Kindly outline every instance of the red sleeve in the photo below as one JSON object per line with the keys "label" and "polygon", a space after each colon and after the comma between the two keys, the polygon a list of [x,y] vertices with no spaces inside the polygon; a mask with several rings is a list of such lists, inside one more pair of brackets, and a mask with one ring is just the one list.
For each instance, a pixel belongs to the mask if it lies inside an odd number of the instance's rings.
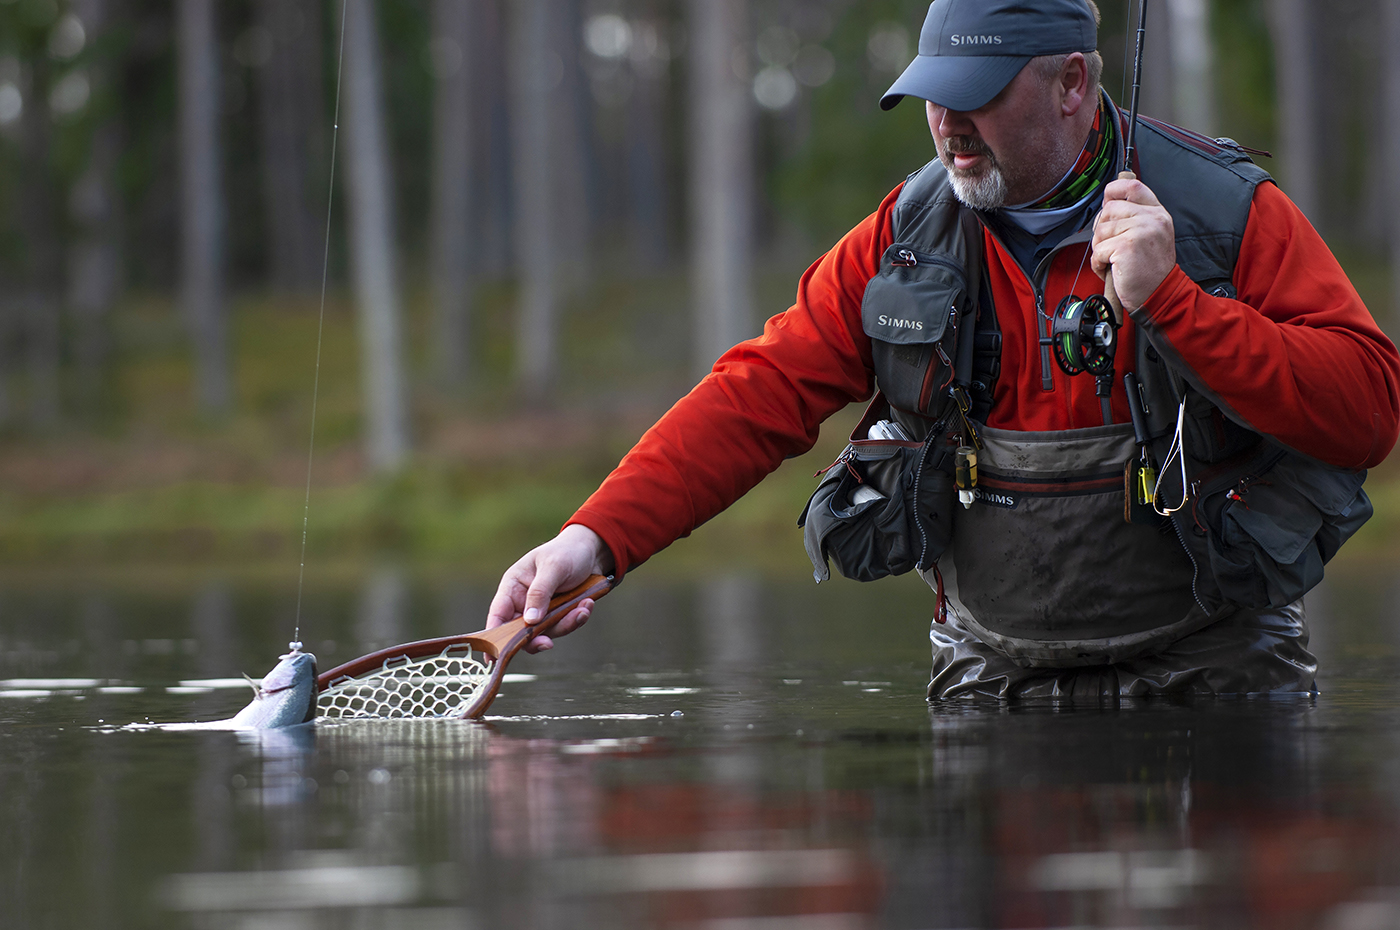
{"label": "red sleeve", "polygon": [[869,397],[874,390],[870,342],[862,330],[860,309],[866,283],[877,272],[881,255],[891,240],[890,215],[899,192],[897,187],[872,215],[851,231],[802,275],[794,306],[768,320],[762,335],[732,348],[717,361],[711,372],[652,427],[568,522],[582,524],[597,532],[612,550],[619,576],[728,507],[791,456],[807,452],[817,440],[820,422],[849,403]]}
{"label": "red sleeve", "polygon": [[1238,300],[1208,296],[1177,267],[1133,316],[1192,382],[1238,420],[1300,452],[1343,468],[1367,468],[1380,463],[1394,446],[1400,426],[1400,354],[1381,331],[1332,254],[1301,212],[1274,184],[1257,186],[1234,277]]}

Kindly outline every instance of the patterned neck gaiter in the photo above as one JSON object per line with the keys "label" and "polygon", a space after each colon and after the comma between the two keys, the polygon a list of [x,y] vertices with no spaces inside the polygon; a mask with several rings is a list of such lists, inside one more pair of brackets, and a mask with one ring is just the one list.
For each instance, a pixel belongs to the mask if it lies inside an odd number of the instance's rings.
{"label": "patterned neck gaiter", "polygon": [[1069,207],[1079,203],[1106,183],[1114,158],[1116,134],[1111,120],[1106,118],[1105,107],[1101,101],[1095,116],[1094,122],[1084,148],[1075,164],[1058,185],[1036,202],[1020,208],[1032,210],[1048,210]]}

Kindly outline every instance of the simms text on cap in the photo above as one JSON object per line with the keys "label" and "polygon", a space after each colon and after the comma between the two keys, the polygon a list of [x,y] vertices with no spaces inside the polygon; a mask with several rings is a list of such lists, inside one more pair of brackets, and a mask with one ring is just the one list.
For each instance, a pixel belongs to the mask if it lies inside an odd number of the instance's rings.
{"label": "simms text on cap", "polygon": [[1094,51],[1097,45],[1097,27],[1094,14],[1085,0],[935,0],[930,6],[920,36],[918,54],[880,100],[883,110],[893,107],[908,94],[957,111],[976,110],[994,98],[1032,57]]}

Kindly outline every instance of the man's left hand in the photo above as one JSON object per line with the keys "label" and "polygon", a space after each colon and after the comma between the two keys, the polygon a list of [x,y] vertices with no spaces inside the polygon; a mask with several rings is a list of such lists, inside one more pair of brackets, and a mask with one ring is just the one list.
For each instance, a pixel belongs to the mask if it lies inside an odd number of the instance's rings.
{"label": "man's left hand", "polygon": [[1103,205],[1095,222],[1091,263],[1094,272],[1103,279],[1111,266],[1117,295],[1126,311],[1135,310],[1147,300],[1175,266],[1174,228],[1171,216],[1149,188],[1138,180],[1118,179],[1105,186]]}

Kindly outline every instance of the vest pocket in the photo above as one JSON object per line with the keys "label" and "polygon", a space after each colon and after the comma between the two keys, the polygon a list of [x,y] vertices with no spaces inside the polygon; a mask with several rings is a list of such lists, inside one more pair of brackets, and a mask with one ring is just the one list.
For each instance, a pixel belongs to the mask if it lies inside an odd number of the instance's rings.
{"label": "vest pocket", "polygon": [[[883,449],[847,450],[826,473],[798,523],[804,530],[804,544],[814,567],[814,576],[818,582],[830,579],[829,559],[841,575],[861,582],[909,571],[913,562],[903,491],[898,482],[883,489],[875,482],[875,475],[895,471],[911,451],[882,443]],[[862,498],[857,496],[862,487],[879,496]]]}
{"label": "vest pocket", "polygon": [[862,330],[871,337],[876,371],[881,373],[881,390],[896,408],[926,414],[936,414],[951,380],[959,318],[969,310],[967,278],[961,265],[948,256],[923,252],[903,243],[894,243],[885,250],[878,273],[867,283],[862,305]]}
{"label": "vest pocket", "polygon": [[[842,455],[826,472],[797,522],[804,530],[804,543],[818,582],[830,579],[830,562],[842,576],[861,582],[930,567],[947,547],[952,535],[953,480],[948,470],[950,460],[941,428],[932,429],[923,442],[861,439],[876,418],[868,411]],[[871,409],[889,409],[878,395]]]}
{"label": "vest pocket", "polygon": [[1348,538],[1371,516],[1372,506],[1362,487],[1366,473],[1321,467],[1290,453],[1275,457],[1276,465],[1224,487],[1204,488],[1196,516],[1206,533],[1209,564],[1223,598],[1249,608],[1278,608],[1294,602],[1322,580],[1325,565]]}

